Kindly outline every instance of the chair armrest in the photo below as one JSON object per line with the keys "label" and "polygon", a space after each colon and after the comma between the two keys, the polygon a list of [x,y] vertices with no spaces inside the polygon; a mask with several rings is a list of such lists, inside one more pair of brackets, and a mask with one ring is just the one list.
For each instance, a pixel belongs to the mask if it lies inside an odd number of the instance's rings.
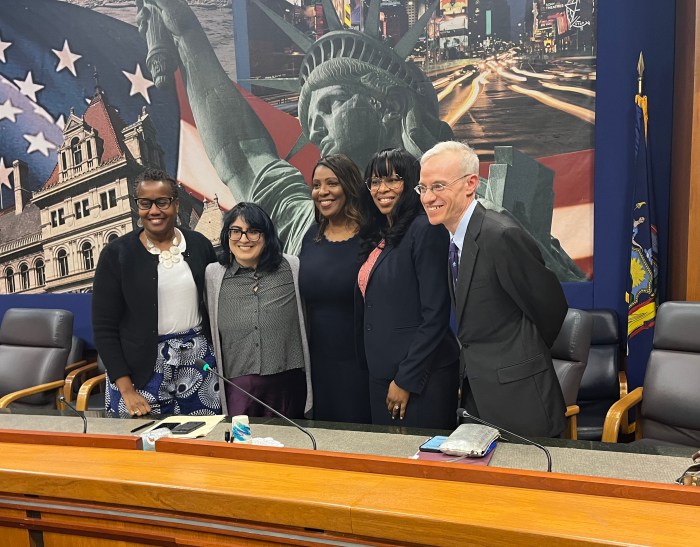
{"label": "chair armrest", "polygon": [[[65,380],[65,384],[63,390],[63,395],[68,402],[72,402],[73,388],[74,382],[80,377],[82,377],[89,372],[97,369],[97,363],[93,362],[76,368],[71,372],[68,375]],[[85,361],[81,362],[85,363]]]}
{"label": "chair armrest", "polygon": [[[629,423],[629,413],[627,412],[623,415],[620,427],[620,432],[624,434],[630,434],[635,433],[636,427],[636,422]],[[624,398],[628,393],[628,382],[625,371],[618,372],[618,376],[620,388],[620,399]]]}
{"label": "chair armrest", "polygon": [[104,373],[86,380],[81,386],[78,393],[75,406],[78,411],[83,411],[87,410],[88,402],[90,396],[96,387],[97,387],[101,384],[106,382],[106,375]]}
{"label": "chair armrest", "polygon": [[6,395],[0,399],[0,408],[6,408],[13,402],[19,399],[32,395],[55,389],[58,390],[64,386],[64,379],[59,380],[26,388]]}
{"label": "chair armrest", "polygon": [[617,442],[621,423],[629,410],[634,406],[640,403],[643,397],[643,387],[638,387],[627,395],[612,405],[607,414],[604,425],[602,437],[602,442]]}
{"label": "chair armrest", "polygon": [[69,374],[70,373],[76,369],[86,364],[88,362],[85,360],[80,360],[66,365],[65,370],[65,374]]}

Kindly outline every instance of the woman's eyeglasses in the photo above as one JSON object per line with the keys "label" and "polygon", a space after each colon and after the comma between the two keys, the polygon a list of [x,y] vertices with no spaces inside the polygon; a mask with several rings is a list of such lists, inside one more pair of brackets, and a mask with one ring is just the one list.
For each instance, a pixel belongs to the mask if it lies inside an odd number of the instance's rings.
{"label": "woman's eyeglasses", "polygon": [[229,228],[229,238],[233,241],[239,241],[243,235],[246,235],[248,242],[255,242],[259,241],[262,234],[262,231],[255,229],[250,228],[247,230],[242,230],[237,227]]}
{"label": "woman's eyeglasses", "polygon": [[403,182],[403,178],[397,175],[393,175],[390,177],[374,177],[365,181],[366,186],[371,193],[377,192],[380,188],[383,183],[388,189],[393,190],[397,189]]}
{"label": "woman's eyeglasses", "polygon": [[176,198],[172,197],[162,197],[153,199],[134,197],[134,200],[139,210],[150,210],[154,204],[159,210],[163,210],[168,209]]}

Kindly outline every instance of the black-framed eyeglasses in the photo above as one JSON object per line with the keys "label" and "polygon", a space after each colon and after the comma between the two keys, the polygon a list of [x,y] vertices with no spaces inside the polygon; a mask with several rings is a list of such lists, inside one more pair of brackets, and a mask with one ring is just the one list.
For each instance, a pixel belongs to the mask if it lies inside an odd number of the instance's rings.
{"label": "black-framed eyeglasses", "polygon": [[392,190],[396,189],[403,183],[404,179],[398,175],[393,175],[390,177],[373,177],[365,181],[365,183],[369,191],[373,193],[378,191],[383,183],[388,189]]}
{"label": "black-framed eyeglasses", "polygon": [[239,241],[245,234],[249,242],[255,242],[259,241],[261,236],[264,233],[258,229],[250,228],[247,230],[242,230],[237,227],[232,227],[228,229],[229,234],[229,238],[233,241]]}
{"label": "black-framed eyeglasses", "polygon": [[176,198],[174,197],[162,197],[154,199],[142,198],[137,197],[133,197],[133,198],[139,210],[150,210],[154,203],[159,210],[163,210],[168,209]]}
{"label": "black-framed eyeglasses", "polygon": [[461,176],[455,179],[449,183],[444,183],[438,182],[431,185],[427,186],[421,183],[415,186],[414,189],[420,196],[426,193],[430,190],[435,194],[437,194],[443,191],[448,187],[460,180],[468,176],[472,176],[472,172]]}

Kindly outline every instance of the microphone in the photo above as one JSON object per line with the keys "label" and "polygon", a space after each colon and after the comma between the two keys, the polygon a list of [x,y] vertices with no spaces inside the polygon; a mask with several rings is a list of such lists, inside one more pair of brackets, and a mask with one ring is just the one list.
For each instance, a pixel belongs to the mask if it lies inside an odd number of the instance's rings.
{"label": "microphone", "polygon": [[501,427],[496,426],[470,414],[465,408],[457,408],[457,418],[468,418],[487,426],[497,429],[497,430],[506,432],[506,433],[535,446],[544,451],[547,458],[547,472],[551,472],[552,462],[550,453],[547,448],[531,440],[516,434]]}
{"label": "microphone", "polygon": [[298,429],[307,435],[311,440],[313,446],[313,450],[317,450],[316,440],[310,432],[289,418],[285,416],[269,405],[259,399],[247,391],[220,374],[211,367],[207,362],[200,358],[194,361],[194,365],[205,372],[209,372],[241,392],[251,399],[258,403]]}
{"label": "microphone", "polygon": [[75,408],[72,404],[67,401],[63,395],[59,396],[59,401],[66,405],[69,408],[77,415],[82,418],[83,422],[83,433],[85,434],[87,431],[87,421],[86,417]]}

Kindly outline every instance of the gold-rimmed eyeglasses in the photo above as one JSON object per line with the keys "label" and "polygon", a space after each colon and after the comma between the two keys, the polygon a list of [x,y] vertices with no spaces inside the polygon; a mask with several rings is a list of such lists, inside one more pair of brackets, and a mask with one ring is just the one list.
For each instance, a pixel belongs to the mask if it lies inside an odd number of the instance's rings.
{"label": "gold-rimmed eyeglasses", "polygon": [[433,184],[429,186],[420,183],[413,188],[419,195],[423,195],[429,191],[432,191],[435,195],[443,191],[448,187],[460,180],[464,178],[472,175],[472,173],[467,173],[455,179],[449,183],[445,183],[439,182]]}
{"label": "gold-rimmed eyeglasses", "polygon": [[366,186],[371,193],[377,192],[383,183],[389,190],[395,190],[402,184],[404,179],[398,175],[393,175],[390,177],[373,177],[365,181]]}

